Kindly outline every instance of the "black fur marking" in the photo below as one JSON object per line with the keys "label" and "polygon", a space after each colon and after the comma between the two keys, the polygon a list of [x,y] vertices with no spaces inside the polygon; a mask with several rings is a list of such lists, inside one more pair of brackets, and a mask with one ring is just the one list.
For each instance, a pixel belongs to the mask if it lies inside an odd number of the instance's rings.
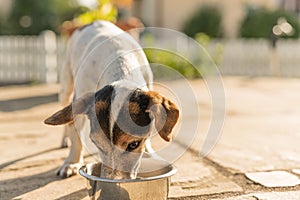
{"label": "black fur marking", "polygon": [[129,102],[137,103],[140,109],[139,113],[135,114],[134,113],[130,113],[130,115],[133,121],[139,126],[148,126],[151,121],[150,116],[149,118],[149,113],[145,111],[147,110],[149,106],[150,100],[149,96],[143,91],[140,89],[136,89],[132,94],[129,100]]}
{"label": "black fur marking", "polygon": [[[129,99],[129,103],[134,103],[138,105],[139,109],[138,108],[138,113],[130,113],[129,110],[128,105],[123,105],[122,109],[121,109],[116,122],[113,127],[113,142],[116,142],[120,134],[124,134],[125,133],[134,136],[140,137],[142,138],[147,137],[150,130],[150,126],[151,120],[148,112],[147,111],[150,100],[150,99],[147,94],[143,91],[139,89],[137,89],[130,95]],[[130,117],[128,117],[128,112],[130,115]]]}
{"label": "black fur marking", "polygon": [[[101,128],[109,140],[110,138],[110,130],[109,126],[110,122],[110,117],[111,103],[114,90],[113,86],[109,85],[106,86],[97,92],[96,91],[95,98],[95,103],[100,102],[104,103],[102,104],[107,104],[107,106],[100,108],[98,111],[96,110],[97,119],[99,123]],[[94,108],[97,109],[97,107]]]}

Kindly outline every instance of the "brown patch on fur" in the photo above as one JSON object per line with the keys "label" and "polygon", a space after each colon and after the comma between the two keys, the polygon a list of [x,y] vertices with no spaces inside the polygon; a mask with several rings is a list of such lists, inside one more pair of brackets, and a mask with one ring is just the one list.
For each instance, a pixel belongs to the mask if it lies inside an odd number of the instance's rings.
{"label": "brown patch on fur", "polygon": [[119,132],[117,137],[114,137],[114,144],[120,148],[124,150],[126,150],[128,145],[129,144],[136,141],[140,141],[140,145],[135,149],[131,152],[139,153],[143,152],[145,149],[145,142],[146,138],[142,138],[130,135],[123,132]]}
{"label": "brown patch on fur", "polygon": [[[103,132],[109,140],[110,138],[109,124],[110,106],[110,102],[103,101],[99,101],[95,103],[95,110],[97,118],[97,121],[93,123],[99,123],[100,126]],[[94,129],[93,131],[95,131]],[[92,128],[93,130],[93,127]]]}
{"label": "brown patch on fur", "polygon": [[[106,86],[100,90],[95,94],[95,110],[97,118],[97,120],[103,132],[109,140],[110,138],[110,130],[109,126],[110,116],[111,103],[112,99],[111,100],[114,89],[113,86],[109,85],[107,86]],[[91,127],[92,131],[96,132],[95,127],[93,126]],[[91,124],[93,125],[95,122]]]}
{"label": "brown patch on fur", "polygon": [[140,89],[136,89],[131,95],[129,101],[129,111],[131,119],[135,124],[141,127],[143,127],[148,126],[151,122],[150,115],[149,117],[149,112],[147,111],[150,100],[148,95],[143,91]]}
{"label": "brown patch on fur", "polygon": [[139,114],[140,110],[140,108],[139,104],[134,102],[130,102],[129,105],[129,110],[130,114]]}
{"label": "brown patch on fur", "polygon": [[108,102],[101,101],[97,101],[95,104],[95,110],[97,114],[100,110],[108,108],[110,105]]}
{"label": "brown patch on fur", "polygon": [[147,93],[147,94],[150,98],[149,108],[150,114],[151,112],[155,119],[155,126],[158,131],[159,135],[165,140],[167,141],[171,141],[172,139],[172,130],[176,123],[177,123],[179,116],[179,110],[177,106],[171,101],[165,97],[161,96],[159,93],[152,91],[148,92]]}
{"label": "brown patch on fur", "polygon": [[163,97],[158,93],[154,91],[150,91],[146,93],[148,94],[147,95],[150,97],[151,101],[149,105],[150,106],[154,104],[158,104],[162,103]]}

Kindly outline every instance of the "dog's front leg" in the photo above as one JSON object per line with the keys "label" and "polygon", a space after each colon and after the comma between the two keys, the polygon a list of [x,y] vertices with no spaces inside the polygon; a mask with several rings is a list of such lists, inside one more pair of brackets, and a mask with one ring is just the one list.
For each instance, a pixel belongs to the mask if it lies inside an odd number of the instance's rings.
{"label": "dog's front leg", "polygon": [[73,123],[65,125],[65,131],[67,131],[69,133],[71,142],[70,152],[63,165],[58,169],[57,174],[58,175],[64,178],[65,178],[69,177],[78,173],[78,169],[82,166],[83,162],[83,156],[82,145],[79,133],[78,134],[74,126],[74,123]]}

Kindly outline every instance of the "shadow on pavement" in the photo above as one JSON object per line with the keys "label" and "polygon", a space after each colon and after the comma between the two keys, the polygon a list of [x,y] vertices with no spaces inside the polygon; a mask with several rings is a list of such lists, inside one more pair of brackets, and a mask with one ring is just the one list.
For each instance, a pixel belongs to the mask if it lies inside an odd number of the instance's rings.
{"label": "shadow on pavement", "polygon": [[87,195],[88,197],[88,193],[86,189],[82,189],[77,191],[76,191],[72,193],[56,199],[54,200],[80,200],[86,197]]}
{"label": "shadow on pavement", "polygon": [[[55,171],[58,169],[56,168],[48,171],[37,174],[19,178],[11,179],[0,181],[1,189],[1,199],[14,199],[19,196],[23,194],[27,193],[42,187],[46,185],[51,182],[60,180],[62,179],[56,176],[55,175]],[[7,189],[5,188],[8,187]]]}
{"label": "shadow on pavement", "polygon": [[50,103],[58,101],[58,94],[50,94],[52,95],[41,96],[37,96],[24,98],[14,99],[4,100],[0,100],[0,111],[3,112],[10,112],[19,110],[23,110],[35,107],[36,106]]}
{"label": "shadow on pavement", "polygon": [[[57,167],[50,170],[33,175],[23,177],[4,180],[0,180],[0,200],[13,199],[19,199],[15,197],[17,197],[40,188],[52,182],[58,181],[62,181],[61,177],[56,176]],[[51,148],[53,149],[48,149],[37,153],[26,156],[15,160],[0,164],[0,172],[4,168],[17,162],[30,158],[51,152],[62,148]],[[71,200],[69,199],[79,200],[89,195],[85,189],[82,189],[61,197],[56,200]]]}
{"label": "shadow on pavement", "polygon": [[62,148],[53,148],[51,149],[45,150],[34,154],[23,157],[15,160],[11,161],[1,164],[0,165],[0,170],[8,166],[20,161],[30,158],[43,154],[53,151],[61,149]]}

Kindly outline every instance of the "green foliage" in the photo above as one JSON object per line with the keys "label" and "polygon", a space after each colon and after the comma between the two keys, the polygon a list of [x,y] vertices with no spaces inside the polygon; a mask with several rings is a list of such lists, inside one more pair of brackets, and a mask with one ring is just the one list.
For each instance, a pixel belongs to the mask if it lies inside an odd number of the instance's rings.
{"label": "green foliage", "polygon": [[[196,54],[194,58],[190,58],[191,56],[179,55],[171,51],[160,49],[150,48],[144,49],[146,55],[148,60],[151,64],[155,63],[160,65],[167,66],[175,70],[183,76],[192,79],[196,78],[200,78],[204,75],[209,75],[213,70],[215,66],[211,65],[219,64],[221,61],[223,53],[223,46],[219,44],[212,45],[211,38],[204,33],[199,33],[195,35],[196,41],[202,46]],[[167,70],[162,67],[156,67],[152,69],[154,74],[154,78],[161,78],[166,79],[179,77],[171,70]],[[148,35],[144,37],[144,41],[151,46],[150,44],[155,44],[154,38]],[[206,52],[209,48],[210,58]],[[186,59],[187,56],[193,61]],[[186,51],[186,55],[190,54]]]}
{"label": "green foliage", "polygon": [[33,35],[38,34],[44,30],[51,30],[59,33],[59,28],[63,21],[72,19],[74,16],[79,14],[87,10],[87,9],[78,5],[77,1],[71,0],[14,0],[12,10],[7,20],[2,22],[0,25],[0,34],[14,34]]}
{"label": "green foliage", "polygon": [[114,6],[110,0],[97,0],[99,5],[96,9],[87,11],[88,12],[83,13],[75,19],[77,20],[79,24],[83,25],[88,24],[96,20],[100,20],[100,19],[109,21],[114,22],[115,22],[118,14],[117,8]]}
{"label": "green foliage", "polygon": [[199,9],[185,24],[183,30],[184,33],[191,37],[194,37],[197,33],[202,32],[206,34],[211,37],[222,37],[221,19],[222,19],[220,10],[216,7],[210,6],[204,6]]}
{"label": "green foliage", "polygon": [[289,38],[298,38],[299,36],[299,24],[297,16],[290,12],[281,10],[277,10],[273,11],[264,9],[249,9],[248,12],[241,25],[240,32],[241,37],[248,38],[266,38],[270,37],[270,36],[273,26],[277,24],[277,20],[281,17],[283,17],[291,24],[294,29],[294,33],[292,35],[288,36],[284,36],[282,37]]}
{"label": "green foliage", "polygon": [[[197,78],[202,76],[199,73],[193,66],[190,62],[183,57],[173,52],[160,49],[150,48],[146,49],[144,49],[146,56],[150,63],[158,64],[160,65],[169,67],[175,70],[182,75],[187,78]],[[158,68],[154,68],[153,72],[155,78],[169,78],[173,75],[172,71],[168,70],[164,70],[164,69],[165,68],[162,67]]]}
{"label": "green foliage", "polygon": [[[210,58],[207,58],[207,54],[205,53],[199,53],[199,60],[201,60],[199,64],[199,65],[202,69],[203,72],[205,68],[205,64],[203,61],[207,60],[212,61],[211,60],[217,65],[221,63],[223,55],[224,49],[222,44],[217,42],[214,44],[212,44],[212,41],[210,37],[204,33],[198,33],[195,35],[195,39],[202,47],[203,48],[208,51]],[[205,72],[207,74],[209,69],[206,69]]]}

